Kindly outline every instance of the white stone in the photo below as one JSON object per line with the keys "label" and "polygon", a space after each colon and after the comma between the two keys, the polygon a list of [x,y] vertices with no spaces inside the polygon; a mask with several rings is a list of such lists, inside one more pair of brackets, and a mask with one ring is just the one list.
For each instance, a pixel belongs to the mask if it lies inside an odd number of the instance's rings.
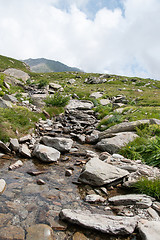
{"label": "white stone", "polygon": [[0,194],[2,194],[5,189],[6,185],[6,183],[4,179],[0,179]]}
{"label": "white stone", "polygon": [[60,157],[60,152],[57,150],[51,147],[46,146],[41,144],[37,144],[37,146],[36,144],[33,152],[33,156],[34,156],[41,160],[45,162],[56,162]]}

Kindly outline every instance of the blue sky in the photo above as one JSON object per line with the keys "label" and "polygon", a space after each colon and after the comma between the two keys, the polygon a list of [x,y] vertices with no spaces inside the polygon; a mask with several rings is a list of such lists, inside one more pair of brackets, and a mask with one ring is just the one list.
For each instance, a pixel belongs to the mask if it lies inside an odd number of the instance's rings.
{"label": "blue sky", "polygon": [[87,72],[109,73],[130,76],[136,76],[149,78],[160,79],[160,33],[159,29],[160,23],[160,0],[64,0],[0,0],[0,54],[18,59],[37,58],[46,58],[60,61],[70,66],[78,67]]}

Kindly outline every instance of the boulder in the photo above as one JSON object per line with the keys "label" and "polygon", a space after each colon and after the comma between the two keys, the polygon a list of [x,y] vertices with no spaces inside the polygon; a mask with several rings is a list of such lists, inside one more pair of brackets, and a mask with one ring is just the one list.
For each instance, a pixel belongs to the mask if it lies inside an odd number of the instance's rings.
{"label": "boulder", "polygon": [[1,141],[0,142],[0,148],[3,152],[8,153],[9,153],[12,151],[7,147],[8,146]]}
{"label": "boulder", "polygon": [[7,101],[3,99],[0,97],[0,108],[12,108],[12,103],[9,101]]}
{"label": "boulder", "polygon": [[45,137],[41,137],[43,138],[41,139],[44,144],[50,147],[52,147],[56,149],[61,152],[65,152],[70,151],[70,148],[71,150],[73,144],[73,140],[69,138],[58,137],[54,137],[44,136]]}
{"label": "boulder", "polygon": [[12,68],[8,68],[10,69],[6,69],[4,72],[4,74],[14,77],[18,79],[21,79],[25,82],[31,77],[25,72],[24,71]]}
{"label": "boulder", "polygon": [[143,240],[159,240],[160,238],[160,221],[150,221],[143,219],[141,219],[138,224],[138,229]]}
{"label": "boulder", "polygon": [[105,106],[111,103],[112,102],[108,99],[100,99],[100,104],[104,106]]}
{"label": "boulder", "polygon": [[86,196],[85,199],[86,202],[94,203],[97,202],[104,202],[107,200],[105,198],[99,195],[95,194],[90,194]]}
{"label": "boulder", "polygon": [[151,196],[150,198],[149,196],[142,194],[128,194],[124,195],[120,195],[109,198],[108,200],[111,204],[118,205],[135,205],[140,208],[149,208],[152,204]]}
{"label": "boulder", "polygon": [[6,183],[4,179],[0,179],[0,194],[2,194],[5,189],[6,185]]}
{"label": "boulder", "polygon": [[83,110],[89,110],[93,108],[94,106],[94,104],[90,101],[85,100],[81,100],[73,99],[72,101],[71,99],[66,107],[66,109],[70,110],[74,109]]}
{"label": "boulder", "polygon": [[61,85],[54,83],[49,83],[49,87],[56,91],[58,90],[63,91],[63,87]]}
{"label": "boulder", "polygon": [[102,186],[105,184],[114,184],[114,182],[116,182],[127,176],[129,173],[128,171],[121,169],[110,164],[108,164],[102,161],[95,157],[96,158],[93,158],[89,161],[87,162],[82,171],[80,175],[78,180],[87,184],[89,184],[95,186]]}
{"label": "boulder", "polygon": [[23,156],[29,158],[31,158],[31,152],[28,147],[27,144],[22,144],[19,149],[19,153]]}
{"label": "boulder", "polygon": [[99,92],[95,92],[91,94],[90,97],[96,99],[101,98],[103,95],[103,93]]}
{"label": "boulder", "polygon": [[75,224],[77,224],[81,226],[99,231],[105,233],[113,235],[124,235],[133,233],[137,224],[137,217],[131,217],[117,216],[98,214],[93,214],[89,211],[74,210],[66,209],[62,209],[60,213],[60,217],[63,219]]}
{"label": "boulder", "polygon": [[112,137],[103,139],[99,142],[96,144],[96,148],[102,150],[100,151],[105,151],[110,153],[112,154],[117,152],[123,147],[133,140],[138,137],[138,135],[132,132],[122,132],[118,133],[117,133]]}
{"label": "boulder", "polygon": [[33,156],[34,156],[41,160],[41,161],[48,162],[56,162],[60,157],[60,152],[57,150],[51,147],[46,146],[41,144],[37,144],[37,146],[36,144],[33,152]]}
{"label": "boulder", "polygon": [[14,138],[15,139],[11,138],[10,141],[10,148],[14,151],[16,152],[19,151],[19,146],[20,148],[19,144],[18,139]]}
{"label": "boulder", "polygon": [[18,102],[17,98],[11,95],[5,94],[3,97],[4,100],[9,101],[13,103],[17,103]]}
{"label": "boulder", "polygon": [[106,79],[99,77],[95,77],[91,76],[87,78],[86,78],[84,82],[88,84],[96,84],[105,83],[106,81]]}
{"label": "boulder", "polygon": [[45,224],[35,224],[37,225],[33,225],[27,228],[27,231],[26,240],[52,240],[54,239],[54,235],[53,231],[51,227]]}
{"label": "boulder", "polygon": [[44,100],[46,99],[47,95],[48,94],[35,94],[31,95],[31,98],[33,102],[33,106],[34,105],[38,107],[42,107],[46,105],[45,104]]}

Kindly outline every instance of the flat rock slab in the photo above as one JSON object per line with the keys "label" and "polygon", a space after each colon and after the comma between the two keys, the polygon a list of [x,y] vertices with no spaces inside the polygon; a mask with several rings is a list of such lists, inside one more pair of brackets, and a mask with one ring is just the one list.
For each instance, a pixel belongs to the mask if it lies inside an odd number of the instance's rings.
{"label": "flat rock slab", "polygon": [[8,68],[10,69],[6,69],[4,72],[4,74],[15,77],[16,78],[21,79],[26,82],[30,77],[27,73],[21,70],[16,69],[12,68]]}
{"label": "flat rock slab", "polygon": [[152,204],[151,196],[150,198],[149,196],[142,194],[128,194],[124,195],[121,195],[112,197],[108,199],[109,202],[115,205],[136,205],[140,208],[149,208]]}
{"label": "flat rock slab", "polygon": [[6,183],[4,179],[0,179],[0,194],[2,194],[5,189],[6,185]]}
{"label": "flat rock slab", "polygon": [[0,98],[0,107],[3,108],[12,108],[12,103],[9,101],[3,100],[5,99]]}
{"label": "flat rock slab", "polygon": [[60,157],[60,152],[57,150],[51,147],[46,146],[41,144],[37,144],[37,146],[36,144],[33,152],[33,156],[34,156],[41,160],[41,161],[48,162],[56,162]]}
{"label": "flat rock slab", "polygon": [[78,100],[74,99],[76,100],[70,100],[68,106],[67,104],[66,109],[70,109],[68,110],[72,109],[87,110],[91,109],[95,106],[94,105],[91,101],[82,100]]}
{"label": "flat rock slab", "polygon": [[22,144],[20,147],[19,151],[22,156],[29,158],[31,158],[31,151],[29,149],[27,144]]}
{"label": "flat rock slab", "polygon": [[17,152],[18,151],[20,146],[19,143],[18,139],[14,138],[15,139],[11,138],[10,141],[10,146],[13,151]]}
{"label": "flat rock slab", "polygon": [[51,227],[45,224],[36,224],[38,225],[34,225],[28,228],[27,229],[27,233],[26,240],[54,240],[54,236],[53,231]]}
{"label": "flat rock slab", "polygon": [[102,186],[105,184],[113,183],[113,182],[126,176],[130,173],[129,172],[125,170],[121,169],[110,164],[108,164],[102,161],[95,157],[96,158],[93,158],[89,161],[86,164],[80,175],[78,180],[84,183],[89,184],[95,186]]}
{"label": "flat rock slab", "polygon": [[4,144],[1,140],[0,142],[0,149],[1,149],[6,153],[10,153],[12,151],[5,145],[7,144]]}
{"label": "flat rock slab", "polygon": [[45,137],[41,137],[43,138],[41,139],[44,144],[50,147],[52,147],[56,149],[61,152],[65,152],[70,151],[70,148],[71,150],[73,144],[73,140],[69,138],[56,137],[52,137],[44,136]]}
{"label": "flat rock slab", "polygon": [[142,219],[138,224],[138,229],[143,240],[159,240],[160,238],[160,221],[150,221]]}
{"label": "flat rock slab", "polygon": [[138,137],[138,135],[132,132],[124,132],[120,133],[114,133],[116,134],[112,137],[103,139],[99,142],[96,144],[96,148],[101,150],[102,151],[106,151],[112,154],[118,152],[119,150],[130,142],[134,140],[134,139]]}
{"label": "flat rock slab", "polygon": [[139,218],[135,217],[126,217],[97,214],[92,214],[92,213],[88,211],[74,210],[67,209],[63,209],[60,213],[60,217],[63,219],[75,224],[77,224],[84,227],[100,231],[104,233],[115,235],[124,235],[133,233],[137,224]]}
{"label": "flat rock slab", "polygon": [[9,226],[1,228],[0,231],[0,239],[5,240],[14,240],[12,239],[19,240],[24,240],[25,238],[25,232],[23,228],[16,226],[9,225]]}

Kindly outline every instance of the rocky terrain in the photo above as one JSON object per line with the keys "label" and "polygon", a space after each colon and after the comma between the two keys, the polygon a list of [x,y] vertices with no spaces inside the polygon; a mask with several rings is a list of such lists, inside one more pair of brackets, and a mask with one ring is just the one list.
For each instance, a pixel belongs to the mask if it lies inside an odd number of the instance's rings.
{"label": "rocky terrain", "polygon": [[[133,239],[159,240],[160,212],[160,202],[155,198],[148,195],[133,192],[132,186],[142,177],[150,179],[156,179],[160,177],[160,168],[146,165],[141,159],[132,160],[121,155],[119,151],[133,140],[139,138],[136,129],[143,126],[160,125],[160,120],[156,118],[145,118],[132,121],[124,121],[101,131],[98,126],[103,127],[94,108],[94,101],[80,99],[75,92],[65,107],[64,112],[53,117],[44,109],[44,100],[48,94],[63,93],[64,85],[53,82],[38,90],[37,85],[25,85],[22,96],[29,96],[33,101],[25,100],[19,101],[14,94],[4,94],[0,99],[0,108],[7,109],[17,106],[22,106],[37,114],[43,112],[44,118],[40,118],[35,124],[35,129],[29,129],[27,133],[19,137],[11,137],[7,143],[0,141],[0,213],[0,239],[25,239],[29,240],[54,239],[107,239],[111,240],[122,239]],[[3,83],[8,90],[12,84],[21,86],[30,79],[30,75],[22,70],[12,69],[4,70],[5,78]],[[115,111],[121,112],[128,100],[125,96],[120,94],[108,99],[102,97],[102,91],[93,91],[90,97],[94,99],[100,99],[101,105],[113,104]],[[89,77],[85,79],[85,84],[102,84],[106,82],[106,78]],[[70,85],[75,84],[76,79],[70,79]]]}

